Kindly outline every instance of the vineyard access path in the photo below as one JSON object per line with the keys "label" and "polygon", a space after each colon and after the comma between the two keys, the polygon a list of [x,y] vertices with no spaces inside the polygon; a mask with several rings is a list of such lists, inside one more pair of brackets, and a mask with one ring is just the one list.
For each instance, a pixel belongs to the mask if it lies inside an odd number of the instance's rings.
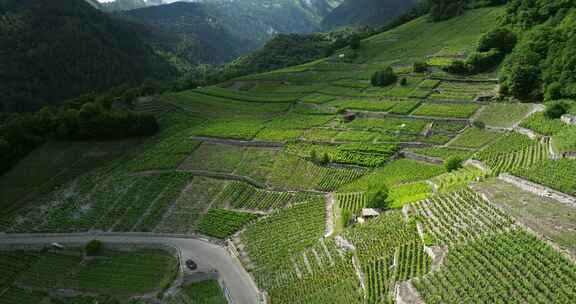
{"label": "vineyard access path", "polygon": [[199,269],[215,269],[224,283],[225,289],[230,296],[233,304],[252,304],[260,302],[258,289],[250,276],[237,260],[223,247],[200,239],[186,238],[176,236],[151,234],[126,233],[122,234],[116,233],[72,233],[68,234],[0,234],[0,246],[8,246],[45,245],[53,243],[70,244],[84,244],[94,239],[98,239],[105,243],[124,244],[163,245],[174,247],[178,250],[183,262],[190,258],[198,264]]}

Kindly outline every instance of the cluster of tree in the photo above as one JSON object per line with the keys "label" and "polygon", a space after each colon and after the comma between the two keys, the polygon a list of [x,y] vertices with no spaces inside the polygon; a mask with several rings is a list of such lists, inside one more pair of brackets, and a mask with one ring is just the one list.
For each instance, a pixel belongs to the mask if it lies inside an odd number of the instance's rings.
{"label": "cluster of tree", "polygon": [[470,54],[465,61],[460,60],[456,60],[444,68],[447,72],[461,74],[473,74],[485,72],[498,66],[508,53],[512,51],[517,42],[516,36],[513,32],[506,28],[498,28],[482,36],[477,49],[474,53]]}
{"label": "cluster of tree", "polygon": [[556,119],[561,118],[564,114],[568,113],[571,108],[573,107],[574,103],[573,101],[567,100],[558,100],[550,102],[549,102],[546,106],[545,112],[544,113],[547,118],[552,119]]}
{"label": "cluster of tree", "polygon": [[372,189],[366,193],[367,197],[367,208],[373,208],[383,210],[388,210],[390,207],[389,193],[389,189],[384,185],[376,185],[370,188]]}
{"label": "cluster of tree", "polygon": [[447,171],[450,172],[455,171],[462,168],[463,166],[463,159],[460,157],[454,156],[449,158],[444,161],[444,165]]}
{"label": "cluster of tree", "polygon": [[501,92],[525,101],[557,100],[564,98],[576,98],[576,34],[576,4],[572,1],[550,0],[512,0],[508,5],[502,26],[513,28],[520,36],[519,43],[505,61],[501,74]]}
{"label": "cluster of tree", "polygon": [[328,165],[330,162],[330,158],[328,154],[327,153],[323,153],[320,157],[316,151],[317,150],[312,150],[310,156],[310,160],[314,163],[319,165],[324,166]]}
{"label": "cluster of tree", "polygon": [[161,89],[161,87],[148,84],[136,89],[115,88],[101,95],[88,94],[67,101],[61,106],[46,106],[37,112],[4,114],[0,116],[0,174],[11,168],[16,162],[48,139],[65,140],[109,140],[152,135],[158,131],[158,124],[156,118],[150,115],[136,113],[129,110],[130,104],[135,97],[142,95],[147,95]]}
{"label": "cluster of tree", "polygon": [[102,241],[94,239],[95,240],[92,240],[86,244],[84,250],[85,256],[94,256],[101,252],[103,245]]}
{"label": "cluster of tree", "polygon": [[398,77],[394,71],[392,67],[388,66],[384,70],[375,72],[372,76],[371,78],[371,82],[372,86],[379,87],[383,87],[396,83],[398,79]]}

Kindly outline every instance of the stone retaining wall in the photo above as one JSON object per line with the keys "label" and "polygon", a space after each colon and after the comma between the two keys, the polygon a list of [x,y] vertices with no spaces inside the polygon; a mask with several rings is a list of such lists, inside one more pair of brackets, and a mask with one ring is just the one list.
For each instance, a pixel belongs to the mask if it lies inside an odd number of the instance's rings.
{"label": "stone retaining wall", "polygon": [[489,173],[490,171],[489,167],[484,163],[480,161],[471,159],[469,159],[463,164],[466,166],[473,166],[480,169],[481,170],[485,173]]}
{"label": "stone retaining wall", "polygon": [[395,118],[411,120],[422,120],[431,121],[454,122],[462,122],[470,124],[470,119],[464,118],[447,118],[427,116],[418,116],[408,115],[394,114],[385,112],[381,112],[365,111],[356,110],[352,111],[360,117],[369,118]]}
{"label": "stone retaining wall", "polygon": [[208,143],[217,144],[232,145],[248,147],[281,148],[286,144],[283,142],[279,142],[257,141],[249,141],[229,139],[205,137],[194,136],[190,139]]}
{"label": "stone retaining wall", "polygon": [[533,131],[532,130],[520,127],[516,127],[515,130],[517,132],[523,135],[525,135],[529,137],[529,138],[533,140],[537,139],[541,137],[542,136]]}
{"label": "stone retaining wall", "polygon": [[443,164],[443,160],[438,158],[427,156],[417,154],[413,152],[407,151],[402,151],[401,154],[404,158],[412,159],[414,160],[426,162],[436,164]]}
{"label": "stone retaining wall", "polygon": [[557,191],[545,186],[535,183],[529,181],[522,178],[518,177],[505,173],[499,175],[499,179],[511,184],[512,184],[521,189],[535,194],[544,197],[546,197],[571,206],[572,207],[576,207],[576,197],[571,196],[567,194]]}
{"label": "stone retaining wall", "polygon": [[571,125],[576,125],[576,115],[575,115],[566,114],[562,116],[561,119],[564,123]]}

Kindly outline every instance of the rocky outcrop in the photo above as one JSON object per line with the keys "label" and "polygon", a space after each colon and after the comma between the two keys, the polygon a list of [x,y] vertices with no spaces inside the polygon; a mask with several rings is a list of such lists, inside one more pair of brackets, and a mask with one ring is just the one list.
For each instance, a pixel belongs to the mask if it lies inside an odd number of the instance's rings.
{"label": "rocky outcrop", "polygon": [[576,125],[576,115],[566,114],[561,117],[562,122],[563,122],[570,125]]}

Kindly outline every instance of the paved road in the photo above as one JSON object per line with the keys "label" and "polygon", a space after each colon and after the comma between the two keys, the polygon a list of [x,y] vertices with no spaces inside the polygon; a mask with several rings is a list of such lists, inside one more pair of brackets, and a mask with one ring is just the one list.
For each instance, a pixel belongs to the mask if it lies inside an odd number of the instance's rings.
{"label": "paved road", "polygon": [[71,243],[85,243],[96,238],[106,243],[133,244],[151,244],[156,245],[160,244],[174,246],[180,250],[183,260],[192,259],[198,264],[199,268],[204,270],[215,269],[219,274],[228,290],[234,304],[254,304],[259,302],[258,292],[256,286],[249,275],[236,259],[231,256],[225,248],[202,240],[197,239],[170,237],[155,235],[121,234],[44,234],[40,235],[28,234],[8,234],[4,235],[0,234],[0,245],[24,245],[29,244],[33,245],[44,244],[49,244],[55,242],[64,244]]}

